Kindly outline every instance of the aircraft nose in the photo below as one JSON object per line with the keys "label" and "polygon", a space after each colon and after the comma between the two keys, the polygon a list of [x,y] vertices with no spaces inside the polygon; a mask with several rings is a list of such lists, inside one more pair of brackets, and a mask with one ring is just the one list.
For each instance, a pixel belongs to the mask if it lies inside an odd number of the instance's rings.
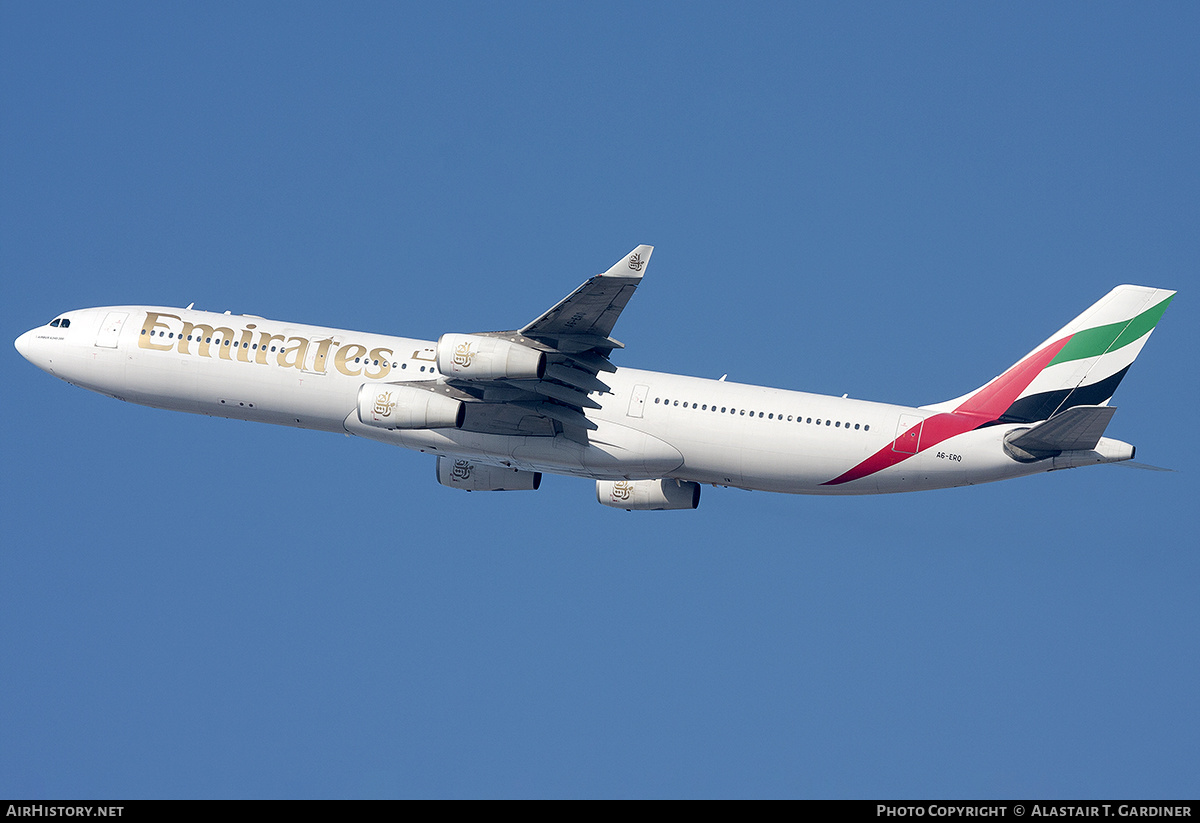
{"label": "aircraft nose", "polygon": [[19,336],[15,341],[14,345],[18,352],[26,359],[32,361],[33,338],[36,330],[30,330]]}
{"label": "aircraft nose", "polygon": [[14,345],[18,352],[28,361],[39,368],[53,373],[45,349],[44,342],[38,339],[39,329],[33,329],[22,334],[15,340]]}

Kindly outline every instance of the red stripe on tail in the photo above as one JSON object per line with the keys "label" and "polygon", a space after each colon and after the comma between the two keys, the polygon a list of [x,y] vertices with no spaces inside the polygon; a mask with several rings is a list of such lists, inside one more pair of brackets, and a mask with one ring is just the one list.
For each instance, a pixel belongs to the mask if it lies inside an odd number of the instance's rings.
{"label": "red stripe on tail", "polygon": [[950,413],[939,413],[898,435],[897,439],[838,477],[821,485],[839,485],[868,476],[912,457],[913,453],[896,449],[897,445],[910,438],[920,429],[919,453],[948,439],[999,419],[1072,337],[1068,336],[1028,356],[970,397]]}

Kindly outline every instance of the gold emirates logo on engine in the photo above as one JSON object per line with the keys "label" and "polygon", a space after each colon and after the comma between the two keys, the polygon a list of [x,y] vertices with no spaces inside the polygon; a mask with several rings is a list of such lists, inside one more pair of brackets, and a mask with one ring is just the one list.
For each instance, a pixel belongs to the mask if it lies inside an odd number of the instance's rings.
{"label": "gold emirates logo on engine", "polygon": [[467,341],[455,347],[453,358],[454,365],[464,368],[469,368],[476,353],[471,350],[471,342]]}
{"label": "gold emirates logo on engine", "polygon": [[[249,323],[237,331],[230,327],[188,322],[176,315],[149,311],[138,339],[138,348],[160,351],[176,351],[180,354],[282,367],[323,374],[327,373],[330,359],[335,370],[344,375],[380,379],[391,371],[392,350],[381,347],[370,349],[359,343],[336,343],[333,338],[312,339],[298,336],[288,337],[257,329],[257,324]],[[164,338],[164,334],[171,334],[176,339]]]}
{"label": "gold emirates logo on engine", "polygon": [[381,417],[389,417],[397,405],[396,401],[392,400],[392,392],[389,391],[378,394],[375,399],[374,406],[374,415]]}
{"label": "gold emirates logo on engine", "polygon": [[632,496],[633,485],[630,481],[622,480],[615,482],[611,494],[611,499],[615,501],[626,501]]}

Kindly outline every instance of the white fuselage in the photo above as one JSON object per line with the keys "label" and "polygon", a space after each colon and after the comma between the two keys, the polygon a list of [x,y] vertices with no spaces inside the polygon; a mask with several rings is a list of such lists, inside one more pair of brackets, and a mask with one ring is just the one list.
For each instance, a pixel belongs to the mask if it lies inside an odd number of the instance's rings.
{"label": "white fuselage", "polygon": [[[419,451],[522,469],[606,480],[668,478],[767,491],[818,494],[871,494],[968,485],[1112,459],[1103,450],[1068,453],[1028,464],[1007,456],[1002,439],[1015,425],[993,425],[948,437],[931,448],[896,440],[936,411],[625,368],[603,376],[611,391],[590,395],[601,406],[586,413],[597,425],[585,446],[562,436],[546,436],[549,421],[531,415],[527,434],[493,434],[461,429],[411,429],[394,431],[362,425],[356,411],[362,384],[437,380],[434,342],[176,308],[125,306],[67,312],[69,328],[39,327],[16,341],[21,353],[41,368],[75,385],[131,402],[159,408],[357,435]],[[828,483],[884,449],[912,450],[900,462],[833,486]]]}

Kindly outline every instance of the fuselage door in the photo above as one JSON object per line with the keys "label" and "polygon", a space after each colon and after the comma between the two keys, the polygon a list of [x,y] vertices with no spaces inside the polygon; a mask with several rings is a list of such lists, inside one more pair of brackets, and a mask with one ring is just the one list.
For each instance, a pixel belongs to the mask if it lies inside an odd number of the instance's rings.
{"label": "fuselage door", "polygon": [[326,338],[310,340],[305,356],[303,370],[308,373],[323,374],[327,373],[328,355],[330,351],[340,345],[341,341],[340,337]]}
{"label": "fuselage door", "polygon": [[893,444],[893,451],[909,454],[915,454],[919,451],[921,434],[923,423],[923,418],[917,415],[901,414],[897,429],[896,438]]}
{"label": "fuselage door", "polygon": [[114,311],[107,314],[99,331],[94,345],[98,347],[117,348],[119,335],[128,316],[128,312],[118,312]]}
{"label": "fuselage door", "polygon": [[644,407],[649,388],[645,385],[636,385],[633,391],[628,409],[627,415],[634,418],[643,418]]}

